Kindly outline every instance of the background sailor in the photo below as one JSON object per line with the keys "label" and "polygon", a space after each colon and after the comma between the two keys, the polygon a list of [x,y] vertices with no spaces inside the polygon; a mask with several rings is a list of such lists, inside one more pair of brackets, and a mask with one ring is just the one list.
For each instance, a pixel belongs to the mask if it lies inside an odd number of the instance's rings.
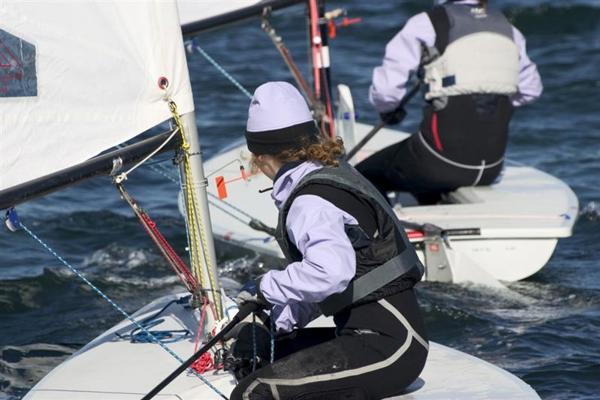
{"label": "background sailor", "polygon": [[540,96],[542,89],[541,79],[535,64],[528,58],[524,37],[506,18],[500,11],[487,7],[486,1],[465,0],[442,2],[428,12],[422,12],[410,18],[402,29],[387,45],[382,65],[374,69],[369,99],[384,120],[395,124],[398,105],[406,92],[409,79],[419,71],[423,81],[426,102],[419,131],[408,139],[383,149],[355,167],[382,191],[407,191],[413,193],[422,204],[433,203],[439,200],[440,194],[464,186],[490,185],[501,173],[508,137],[508,127],[514,108],[531,102]]}

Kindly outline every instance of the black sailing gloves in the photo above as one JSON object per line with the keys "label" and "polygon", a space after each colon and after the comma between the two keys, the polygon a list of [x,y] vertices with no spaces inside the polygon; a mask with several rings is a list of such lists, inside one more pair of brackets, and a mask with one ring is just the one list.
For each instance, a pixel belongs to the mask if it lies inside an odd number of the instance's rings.
{"label": "black sailing gloves", "polygon": [[242,287],[240,292],[234,300],[238,305],[241,305],[248,302],[252,302],[255,303],[265,310],[271,308],[271,304],[266,300],[260,290],[260,280],[255,281],[249,281]]}

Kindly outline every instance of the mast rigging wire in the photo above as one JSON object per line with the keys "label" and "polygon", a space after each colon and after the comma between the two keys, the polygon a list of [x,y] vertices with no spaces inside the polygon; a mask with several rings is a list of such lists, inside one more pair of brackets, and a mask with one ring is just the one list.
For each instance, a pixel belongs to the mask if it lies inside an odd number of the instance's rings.
{"label": "mast rigging wire", "polygon": [[191,54],[195,50],[200,54],[222,74],[247,97],[250,99],[252,98],[252,94],[237,80],[229,73],[201,47],[196,43],[196,38],[186,42],[186,47]]}

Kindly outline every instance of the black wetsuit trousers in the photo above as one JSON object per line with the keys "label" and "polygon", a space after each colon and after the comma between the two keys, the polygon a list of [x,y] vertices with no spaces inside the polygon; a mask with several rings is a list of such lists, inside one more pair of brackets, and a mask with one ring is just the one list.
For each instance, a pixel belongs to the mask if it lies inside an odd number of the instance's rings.
{"label": "black wetsuit trousers", "polygon": [[419,386],[418,377],[424,366],[428,352],[428,342],[414,291],[410,289],[379,301],[359,306],[335,317],[337,329],[319,328],[302,329],[276,342],[276,361],[247,376],[240,382],[231,395],[230,400],[263,400],[267,399],[314,400],[370,400],[381,399],[403,393]]}
{"label": "black wetsuit trousers", "polygon": [[463,186],[469,186],[490,185],[499,175],[502,169],[502,164],[484,170],[468,169],[453,166],[435,157],[428,149],[424,147],[418,134],[415,134],[405,140],[381,150],[357,165],[356,169],[385,195],[389,191],[409,192],[414,195],[421,204],[435,203],[439,198],[439,194],[451,191]]}
{"label": "black wetsuit trousers", "polygon": [[396,191],[410,192],[422,203],[429,203],[428,198],[439,198],[440,193],[448,192],[463,186],[491,185],[502,171],[502,162],[508,139],[508,127],[512,113],[512,106],[508,96],[494,95],[461,95],[449,98],[448,103],[442,110],[436,110],[431,106],[425,107],[423,117],[419,131],[407,139],[383,149],[357,165],[356,169],[374,184],[381,192]]}

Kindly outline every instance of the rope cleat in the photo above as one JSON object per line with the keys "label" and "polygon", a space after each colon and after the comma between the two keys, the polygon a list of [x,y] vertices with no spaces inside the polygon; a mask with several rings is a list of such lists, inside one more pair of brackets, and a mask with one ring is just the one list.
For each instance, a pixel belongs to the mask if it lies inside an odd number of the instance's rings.
{"label": "rope cleat", "polygon": [[5,218],[5,224],[8,229],[12,232],[15,232],[21,229],[21,225],[20,220],[16,211],[14,208],[11,208],[6,211]]}

